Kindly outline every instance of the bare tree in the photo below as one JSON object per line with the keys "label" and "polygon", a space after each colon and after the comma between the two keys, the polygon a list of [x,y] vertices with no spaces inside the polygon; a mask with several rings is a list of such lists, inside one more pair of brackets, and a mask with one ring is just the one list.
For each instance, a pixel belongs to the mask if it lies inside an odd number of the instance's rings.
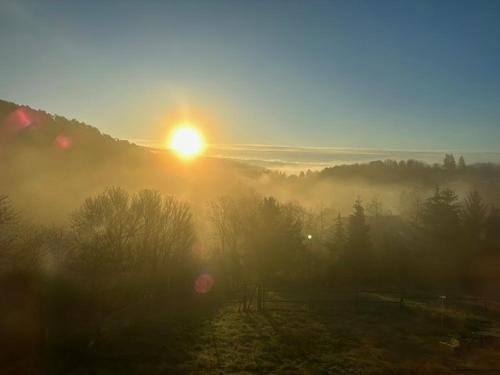
{"label": "bare tree", "polygon": [[463,202],[460,212],[460,216],[462,223],[463,233],[468,246],[473,247],[476,251],[482,236],[484,228],[488,213],[487,206],[483,201],[481,195],[475,190],[468,193]]}
{"label": "bare tree", "polygon": [[0,250],[1,256],[5,256],[7,252],[11,252],[11,248],[15,237],[12,227],[16,219],[15,213],[11,206],[10,202],[7,196],[0,195]]}
{"label": "bare tree", "polygon": [[235,198],[225,197],[221,197],[209,203],[209,219],[212,225],[213,234],[216,244],[216,255],[223,264],[224,271],[228,276],[230,285],[235,286],[241,282],[241,275],[243,259],[242,248],[242,242],[244,238],[244,231],[245,211],[244,202],[238,202]]}
{"label": "bare tree", "polygon": [[86,199],[82,207],[72,216],[72,227],[75,233],[78,245],[86,261],[90,261],[100,265],[107,264],[113,267],[131,268],[144,267],[149,270],[160,268],[165,275],[170,275],[174,265],[179,264],[189,255],[194,239],[194,231],[190,209],[188,205],[170,197],[163,198],[159,192],[148,190],[143,190],[131,198],[129,194],[120,188],[111,188],[95,197]]}
{"label": "bare tree", "polygon": [[82,254],[82,261],[86,263],[91,267],[103,266],[116,267],[123,267],[129,259],[131,241],[138,229],[138,220],[132,213],[130,209],[130,198],[128,193],[119,188],[109,188],[104,192],[94,197],[86,199],[83,205],[71,218],[71,226],[75,233],[78,246]]}
{"label": "bare tree", "polygon": [[15,216],[14,212],[10,204],[8,197],[4,195],[0,195],[0,226],[2,226],[10,223],[14,220]]}

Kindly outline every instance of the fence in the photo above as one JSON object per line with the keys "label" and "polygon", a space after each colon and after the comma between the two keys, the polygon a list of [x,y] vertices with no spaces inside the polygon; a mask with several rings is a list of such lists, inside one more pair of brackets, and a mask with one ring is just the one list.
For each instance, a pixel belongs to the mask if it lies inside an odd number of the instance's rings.
{"label": "fence", "polygon": [[265,288],[263,285],[245,286],[241,292],[235,294],[236,299],[239,303],[239,311],[255,310],[260,311],[285,310],[309,310],[313,308],[321,310],[350,306],[357,309],[374,304],[381,304],[396,305],[403,309],[406,304],[424,303],[429,304],[434,303],[445,309],[453,305],[480,309],[484,312],[494,309],[500,308],[500,300],[478,296],[445,294],[433,291],[427,291],[384,289],[362,289],[340,290],[301,290],[272,288]]}

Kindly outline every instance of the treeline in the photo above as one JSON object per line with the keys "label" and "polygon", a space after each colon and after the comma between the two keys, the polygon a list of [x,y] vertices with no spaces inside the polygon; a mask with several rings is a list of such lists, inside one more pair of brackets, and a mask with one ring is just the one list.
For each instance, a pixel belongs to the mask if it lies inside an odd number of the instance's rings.
{"label": "treeline", "polygon": [[[160,281],[163,286],[162,291],[150,290],[143,285],[142,295],[151,295],[158,292],[168,293],[185,284],[185,276],[193,273],[191,258],[191,248],[195,240],[195,233],[191,211],[188,205],[169,196],[164,197],[156,191],[144,190],[132,196],[122,189],[111,188],[93,197],[86,199],[81,208],[71,215],[66,226],[47,226],[31,224],[18,216],[5,196],[0,197],[0,220],[2,271],[6,272],[20,270],[39,271],[73,277],[99,286],[102,291],[107,287],[106,281],[114,278],[113,287],[128,289],[135,279],[132,275],[143,275],[151,281]],[[116,277],[123,279],[118,284]]]}
{"label": "treeline", "polygon": [[437,182],[439,182],[434,179],[454,177],[462,177],[467,176],[471,177],[500,178],[500,167],[492,163],[477,163],[468,165],[463,156],[459,156],[458,162],[453,154],[445,154],[442,163],[429,164],[422,161],[412,159],[404,160],[393,160],[389,159],[384,161],[380,160],[367,163],[350,165],[341,165],[325,169],[320,172],[320,177],[328,177],[337,176],[346,178],[355,176],[362,177],[384,180],[392,182],[397,181],[402,182],[406,180],[415,181],[415,180]]}
{"label": "treeline", "polygon": [[500,255],[500,210],[485,203],[478,191],[472,191],[461,201],[453,190],[437,188],[432,195],[424,197],[416,193],[402,193],[400,215],[393,215],[376,196],[365,204],[359,199],[354,202],[351,214],[344,218],[334,207],[306,208],[297,203],[279,201],[272,197],[261,197],[252,193],[220,197],[193,211],[189,204],[151,190],[144,190],[132,195],[119,188],[111,188],[87,200],[70,216],[65,226],[45,226],[31,223],[18,215],[5,196],[0,197],[0,256],[2,273],[18,270],[27,270],[60,275],[92,285],[97,284],[102,292],[108,287],[126,290],[129,295],[136,289],[141,297],[191,291],[196,275],[204,271],[213,276],[219,288],[236,288],[245,283],[323,283],[351,285],[378,284],[411,287],[453,288],[457,290],[479,292],[487,286],[489,262]]}
{"label": "treeline", "polygon": [[57,115],[48,113],[42,110],[36,110],[26,106],[20,106],[16,104],[0,100],[0,143],[5,156],[12,152],[9,148],[17,149],[22,148],[35,148],[45,152],[50,151],[57,152],[58,149],[69,149],[73,152],[78,152],[91,144],[94,153],[86,155],[87,159],[91,157],[98,159],[110,153],[118,153],[131,152],[139,148],[127,141],[119,140],[101,132],[96,128],[75,119],[70,119]]}
{"label": "treeline", "polygon": [[2,272],[18,269],[45,270],[96,283],[104,290],[108,279],[115,286],[126,285],[129,292],[135,288],[129,286],[140,276],[154,284],[162,284],[161,291],[142,283],[140,294],[151,295],[190,289],[197,272],[203,269],[212,273],[220,287],[237,287],[243,283],[310,282],[360,284],[372,283],[471,290],[483,285],[489,276],[480,263],[486,259],[500,255],[500,210],[485,203],[478,191],[472,191],[461,201],[453,190],[437,188],[432,195],[425,197],[415,193],[402,194],[401,215],[393,215],[377,197],[365,204],[359,199],[354,202],[352,213],[344,218],[332,206],[307,209],[294,202],[281,202],[274,198],[248,194],[219,197],[193,212],[189,204],[151,190],[144,190],[132,195],[119,188],[111,188],[87,200],[69,218],[66,226],[36,226],[18,215],[5,196],[0,197],[0,239]]}
{"label": "treeline", "polygon": [[219,273],[234,280],[240,278],[266,283],[322,284],[357,287],[370,286],[422,289],[475,293],[483,293],[498,285],[496,266],[500,266],[500,210],[487,205],[476,191],[472,191],[461,201],[451,189],[437,189],[431,196],[424,198],[412,193],[402,194],[403,215],[393,216],[376,197],[364,206],[361,200],[354,202],[352,214],[344,218],[333,208],[321,207],[316,210],[307,210],[296,204],[283,204],[271,198],[257,199],[246,201],[235,198],[222,198],[210,206],[216,241],[216,263],[224,269]]}
{"label": "treeline", "polygon": [[446,154],[442,163],[431,164],[421,161],[412,159],[404,160],[379,160],[366,163],[344,164],[325,168],[319,171],[312,171],[302,172],[298,175],[288,176],[292,179],[309,179],[314,181],[321,180],[335,180],[339,181],[356,179],[360,179],[375,183],[399,183],[408,183],[429,186],[443,185],[449,183],[451,179],[469,183],[500,182],[500,165],[491,163],[481,163],[467,164],[463,156],[459,156],[457,160],[453,154]]}

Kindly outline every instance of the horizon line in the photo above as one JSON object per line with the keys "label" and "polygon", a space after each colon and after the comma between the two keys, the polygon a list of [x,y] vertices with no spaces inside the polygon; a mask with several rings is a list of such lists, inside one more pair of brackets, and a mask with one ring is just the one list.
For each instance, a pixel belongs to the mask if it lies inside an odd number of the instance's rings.
{"label": "horizon line", "polygon": [[[327,146],[305,146],[307,145],[298,146],[279,144],[251,143],[206,143],[206,147],[220,148],[230,150],[242,150],[254,148],[257,149],[269,149],[264,151],[280,151],[287,152],[302,151],[306,152],[323,151],[360,151],[383,152],[435,153],[452,153],[475,154],[500,154],[500,151],[486,150],[482,151],[478,150],[474,150],[470,151],[457,149],[417,149],[370,147]],[[169,148],[161,147],[163,142],[156,139],[144,139],[132,138],[126,140],[137,145],[150,148],[163,149],[167,150]],[[155,148],[154,145],[160,146]]]}

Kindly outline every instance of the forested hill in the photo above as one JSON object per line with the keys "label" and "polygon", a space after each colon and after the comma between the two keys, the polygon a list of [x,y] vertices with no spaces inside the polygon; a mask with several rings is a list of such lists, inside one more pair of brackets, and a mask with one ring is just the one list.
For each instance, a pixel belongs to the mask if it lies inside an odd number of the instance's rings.
{"label": "forested hill", "polygon": [[245,191],[274,196],[280,199],[298,201],[310,207],[320,204],[332,204],[342,212],[348,212],[352,201],[358,196],[367,200],[377,195],[396,214],[400,201],[400,194],[419,188],[425,195],[437,186],[451,187],[460,194],[476,188],[489,203],[499,205],[500,166],[491,164],[468,165],[465,160],[448,155],[441,165],[429,165],[419,161],[378,161],[364,164],[342,165],[318,171],[289,176],[228,159],[201,157],[185,163],[167,151],[147,149],[102,133],[97,129],[81,122],[0,100],[0,195],[7,194],[21,211],[29,212],[31,217],[54,220],[64,218],[88,197],[110,186],[119,186],[131,191],[149,188],[202,204],[216,196]]}
{"label": "forested hill", "polygon": [[318,173],[318,177],[325,179],[351,179],[361,177],[370,181],[380,183],[416,183],[424,185],[440,185],[448,183],[451,181],[462,181],[482,183],[489,182],[496,182],[500,181],[500,165],[491,163],[479,163],[468,165],[462,155],[456,159],[454,155],[450,154],[444,155],[443,163],[431,165],[417,160],[406,160],[397,161],[393,160],[377,161],[363,164],[341,165],[324,169]]}
{"label": "forested hill", "polygon": [[102,133],[97,129],[74,119],[70,120],[64,117],[50,114],[41,110],[35,110],[27,106],[20,106],[16,104],[0,100],[0,119],[2,124],[0,131],[2,148],[18,147],[27,147],[36,148],[45,152],[55,151],[59,149],[67,150],[72,155],[82,152],[87,152],[90,146],[93,152],[85,157],[86,161],[93,162],[92,158],[99,159],[111,152],[120,154],[124,152],[139,152],[139,147],[128,142],[119,140]]}
{"label": "forested hill", "polygon": [[85,198],[109,186],[119,186],[133,191],[146,188],[156,189],[168,194],[173,194],[186,198],[202,198],[212,194],[212,190],[223,192],[234,188],[243,179],[254,179],[260,173],[260,169],[232,161],[219,159],[205,158],[190,162],[189,168],[169,152],[155,152],[126,141],[115,139],[84,123],[12,103],[0,100],[0,194],[7,194],[18,208],[36,218],[64,218],[67,214],[80,205]]}

